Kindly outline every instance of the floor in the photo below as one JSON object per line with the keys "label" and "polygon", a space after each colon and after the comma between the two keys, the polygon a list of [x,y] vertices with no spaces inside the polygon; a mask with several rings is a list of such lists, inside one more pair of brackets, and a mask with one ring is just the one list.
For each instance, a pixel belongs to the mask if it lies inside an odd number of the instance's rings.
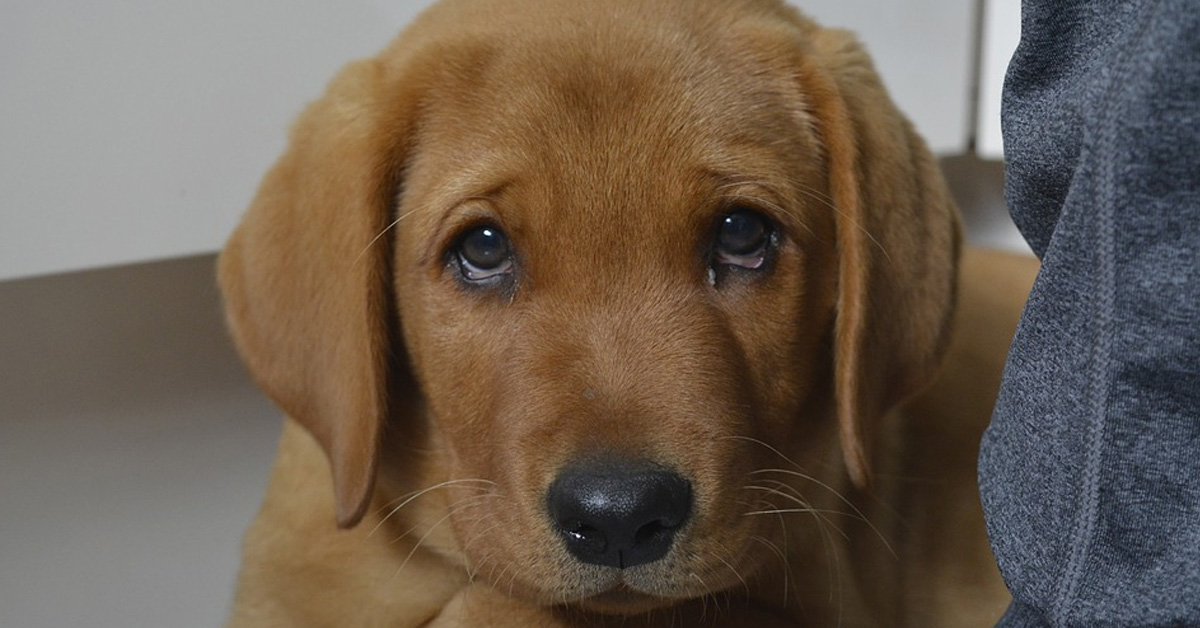
{"label": "floor", "polygon": [[[213,275],[213,256],[200,257],[0,283],[0,511],[0,626],[22,628],[165,626],[177,628],[219,626],[227,610],[237,567],[239,538],[260,500],[280,423],[278,412],[250,384],[225,337]],[[1024,247],[1002,208],[1002,165],[963,157],[942,161],[965,215],[972,241],[1017,250]]]}
{"label": "floor", "polygon": [[213,256],[2,283],[0,287],[0,484],[0,626],[20,628],[167,626],[178,628],[220,625],[229,602],[238,559],[238,538],[252,517],[262,493],[280,421],[278,414],[249,382],[224,337],[212,272]]}

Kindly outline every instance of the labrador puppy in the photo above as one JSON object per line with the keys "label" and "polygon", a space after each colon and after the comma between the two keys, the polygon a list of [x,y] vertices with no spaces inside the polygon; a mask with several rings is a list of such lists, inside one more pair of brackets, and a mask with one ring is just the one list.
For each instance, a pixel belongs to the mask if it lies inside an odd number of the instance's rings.
{"label": "labrador puppy", "polygon": [[[984,626],[998,617],[1008,599],[987,547],[974,481],[975,454],[1033,263],[994,254],[968,254],[958,289],[959,219],[932,156],[886,95],[863,48],[846,32],[823,29],[778,0],[445,0],[427,11],[382,54],[346,67],[293,127],[289,149],[269,173],[219,261],[232,337],[255,380],[288,416],[263,507],[247,535],[231,626]],[[950,339],[960,289],[959,341]]]}

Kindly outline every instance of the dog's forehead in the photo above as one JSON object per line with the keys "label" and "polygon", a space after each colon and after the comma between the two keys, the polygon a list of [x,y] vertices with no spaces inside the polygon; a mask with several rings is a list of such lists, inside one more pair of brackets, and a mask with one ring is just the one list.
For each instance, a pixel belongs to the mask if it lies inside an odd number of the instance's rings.
{"label": "dog's forehead", "polygon": [[483,30],[432,48],[418,136],[406,167],[401,204],[400,249],[431,268],[460,230],[482,219],[497,222],[515,241],[530,271],[543,279],[551,262],[556,276],[578,275],[612,265],[611,273],[662,272],[666,264],[686,273],[717,222],[722,193],[752,181],[755,194],[772,204],[792,208],[803,194],[795,186],[823,188],[824,169],[812,115],[796,74],[797,45],[776,33],[762,33],[733,24],[696,32],[694,21],[655,14],[638,23],[611,16],[593,22],[595,7],[579,10],[581,22],[560,22],[535,32]]}
{"label": "dog's forehead", "polygon": [[497,189],[524,190],[527,211],[553,207],[559,221],[574,209],[586,215],[644,211],[646,206],[701,193],[701,188],[726,179],[781,183],[806,173],[796,171],[820,161],[804,97],[780,59],[765,61],[747,45],[735,50],[729,42],[698,45],[664,33],[612,32],[586,37],[557,37],[552,33],[511,43],[491,43],[474,48],[473,56],[447,73],[428,99],[420,162],[411,172],[422,180],[414,185],[439,199],[432,204],[448,208],[456,199],[478,196]]}

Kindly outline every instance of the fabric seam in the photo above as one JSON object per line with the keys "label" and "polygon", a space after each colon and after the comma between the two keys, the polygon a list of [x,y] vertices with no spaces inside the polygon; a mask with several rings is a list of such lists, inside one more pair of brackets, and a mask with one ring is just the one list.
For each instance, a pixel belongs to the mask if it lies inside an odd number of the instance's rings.
{"label": "fabric seam", "polygon": [[1133,58],[1162,2],[1151,0],[1147,5],[1134,35],[1123,48],[1120,58],[1108,80],[1101,104],[1113,103],[1112,107],[1105,107],[1098,130],[1097,145],[1102,151],[1097,170],[1097,208],[1096,221],[1098,257],[1097,268],[1099,289],[1094,304],[1095,343],[1089,356],[1091,380],[1088,393],[1088,413],[1092,418],[1089,430],[1085,463],[1080,490],[1081,507],[1077,512],[1075,531],[1071,542],[1067,565],[1059,585],[1057,598],[1060,602],[1051,618],[1055,628],[1067,628],[1079,601],[1079,590],[1093,542],[1099,513],[1103,452],[1106,430],[1108,400],[1111,386],[1111,362],[1115,292],[1115,206],[1116,166],[1113,149],[1116,144],[1116,127],[1121,114],[1125,111],[1125,103],[1114,96],[1125,84]]}

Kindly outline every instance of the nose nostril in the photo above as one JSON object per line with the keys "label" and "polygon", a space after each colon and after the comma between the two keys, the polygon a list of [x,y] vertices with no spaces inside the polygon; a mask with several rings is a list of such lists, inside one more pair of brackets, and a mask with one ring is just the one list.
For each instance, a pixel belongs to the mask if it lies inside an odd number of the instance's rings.
{"label": "nose nostril", "polygon": [[648,523],[639,528],[635,534],[634,539],[635,545],[643,545],[657,540],[663,537],[663,535],[673,533],[676,526],[672,526],[661,520]]}
{"label": "nose nostril", "polygon": [[602,553],[606,550],[607,541],[603,533],[594,527],[577,520],[560,521],[559,526],[563,533],[571,542],[592,552]]}

